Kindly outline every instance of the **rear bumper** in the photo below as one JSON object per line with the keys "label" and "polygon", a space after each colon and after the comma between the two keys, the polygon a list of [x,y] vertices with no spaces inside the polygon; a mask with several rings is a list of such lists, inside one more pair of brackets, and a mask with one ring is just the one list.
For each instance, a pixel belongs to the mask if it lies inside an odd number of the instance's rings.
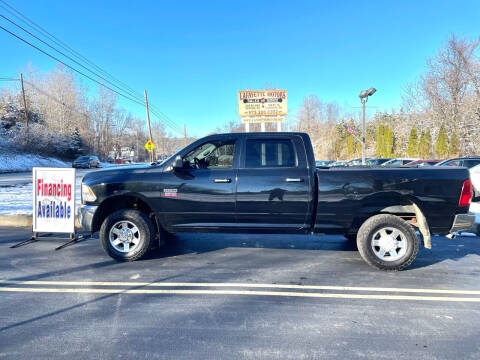
{"label": "rear bumper", "polygon": [[458,214],[456,215],[451,229],[450,228],[450,233],[457,232],[468,232],[466,231],[476,232],[474,228],[475,222],[476,217],[475,214],[470,213],[468,214]]}
{"label": "rear bumper", "polygon": [[95,213],[98,207],[99,206],[92,206],[84,205],[79,208],[78,212],[78,216],[79,222],[83,230],[88,232],[92,232],[93,226],[93,221]]}

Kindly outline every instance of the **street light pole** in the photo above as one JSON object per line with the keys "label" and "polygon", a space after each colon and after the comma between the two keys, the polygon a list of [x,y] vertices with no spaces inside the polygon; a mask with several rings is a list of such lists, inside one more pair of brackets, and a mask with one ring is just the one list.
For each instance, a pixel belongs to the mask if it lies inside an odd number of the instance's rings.
{"label": "street light pole", "polygon": [[368,97],[373,95],[376,91],[376,89],[375,88],[371,88],[367,90],[362,90],[359,95],[362,105],[362,140],[362,165],[366,165],[366,127],[365,122],[366,102],[368,101]]}
{"label": "street light pole", "polygon": [[366,103],[368,99],[368,95],[366,98],[361,99],[362,105],[362,139],[361,137],[362,143],[362,165],[366,165],[366,140],[365,142],[366,134],[365,114],[366,110]]}

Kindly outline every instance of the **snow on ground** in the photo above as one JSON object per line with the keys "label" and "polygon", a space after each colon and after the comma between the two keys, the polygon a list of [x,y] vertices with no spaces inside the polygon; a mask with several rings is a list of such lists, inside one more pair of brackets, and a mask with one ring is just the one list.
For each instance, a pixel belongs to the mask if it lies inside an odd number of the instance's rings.
{"label": "snow on ground", "polygon": [[71,167],[71,164],[62,161],[55,158],[48,157],[44,157],[39,155],[29,154],[0,154],[0,173],[5,172],[30,171],[34,167]]}
{"label": "snow on ground", "polygon": [[4,187],[0,187],[0,215],[32,214],[32,184],[27,184],[25,185],[12,186]]}
{"label": "snow on ground", "polygon": [[[32,215],[33,202],[32,183],[13,186],[4,186],[0,187],[0,215],[16,215],[21,214]],[[81,191],[80,186],[81,182],[77,180],[75,191],[75,213],[81,204]]]}
{"label": "snow on ground", "polygon": [[[32,215],[32,208],[33,196],[31,179],[26,183],[24,183],[0,185],[0,215],[12,215],[23,214]],[[83,176],[91,170],[77,170],[76,175],[76,181],[75,195],[76,197],[75,204],[76,214],[78,208],[81,204],[81,191],[80,187]],[[108,167],[123,166],[117,164],[101,163],[102,168]]]}

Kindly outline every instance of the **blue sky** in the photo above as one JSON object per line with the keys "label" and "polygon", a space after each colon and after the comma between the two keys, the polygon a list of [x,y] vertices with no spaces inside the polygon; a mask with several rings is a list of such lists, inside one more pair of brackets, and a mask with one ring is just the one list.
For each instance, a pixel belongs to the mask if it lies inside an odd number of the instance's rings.
{"label": "blue sky", "polygon": [[[181,127],[185,122],[189,135],[202,136],[229,120],[238,120],[236,96],[238,90],[263,88],[267,83],[289,91],[289,116],[294,116],[304,96],[315,94],[324,101],[335,101],[350,111],[358,111],[360,89],[375,87],[379,90],[369,101],[370,113],[400,107],[403,88],[425,70],[425,58],[434,54],[451,31],[469,37],[480,37],[480,1],[322,1],[98,1],[7,0],[10,4],[91,60],[141,93],[147,88],[151,101]],[[0,77],[17,75],[30,62],[39,69],[47,71],[54,66],[55,62],[0,30]],[[121,100],[122,105],[137,116],[144,117],[144,108]],[[86,79],[84,83],[94,92],[97,86]],[[0,24],[13,30],[4,20],[0,18]],[[8,15],[1,7],[0,14]]]}

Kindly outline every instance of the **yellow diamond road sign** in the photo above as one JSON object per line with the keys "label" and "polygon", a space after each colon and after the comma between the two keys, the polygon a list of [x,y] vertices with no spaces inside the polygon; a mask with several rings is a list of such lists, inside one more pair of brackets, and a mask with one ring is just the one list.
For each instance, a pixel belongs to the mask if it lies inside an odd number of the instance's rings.
{"label": "yellow diamond road sign", "polygon": [[154,143],[150,140],[149,139],[145,145],[145,149],[149,151],[150,153],[155,147]]}

